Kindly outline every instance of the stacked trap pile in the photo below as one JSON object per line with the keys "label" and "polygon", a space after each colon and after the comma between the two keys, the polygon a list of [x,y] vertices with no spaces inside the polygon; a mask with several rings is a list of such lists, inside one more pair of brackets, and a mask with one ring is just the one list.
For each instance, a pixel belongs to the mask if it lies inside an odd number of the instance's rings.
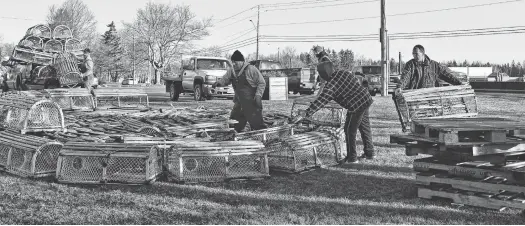
{"label": "stacked trap pile", "polygon": [[73,86],[83,82],[78,67],[78,63],[82,58],[83,45],[80,40],[73,38],[72,32],[66,25],[60,25],[51,30],[50,26],[39,24],[28,29],[25,35],[19,43],[15,47],[11,56],[11,60],[21,64],[33,64],[35,68],[32,78],[46,78],[57,77],[61,86]]}
{"label": "stacked trap pile", "polygon": [[64,110],[95,110],[95,105],[93,97],[86,89],[82,88],[72,88],[70,89],[46,89],[45,92],[47,97],[52,101],[56,103]]}
{"label": "stacked trap pile", "polygon": [[[404,134],[390,135],[391,143],[404,144],[408,156],[423,154],[432,156],[414,161],[413,167],[416,172],[416,183],[418,187],[418,197],[427,199],[436,198],[445,198],[450,199],[457,204],[481,207],[493,209],[512,208],[525,209],[525,179],[525,138],[520,135],[525,129],[525,123],[501,118],[463,117],[478,114],[473,108],[467,108],[465,103],[456,103],[448,107],[438,107],[437,111],[445,112],[454,109],[463,109],[455,112],[458,117],[452,114],[439,118],[432,117],[407,118],[411,134]],[[451,88],[432,88],[437,92],[448,92]],[[411,109],[432,109],[427,106],[423,107],[414,104]],[[447,103],[446,98],[442,98],[440,103]],[[449,99],[464,95],[460,94],[453,97],[449,95]],[[410,103],[410,98],[405,99]]]}

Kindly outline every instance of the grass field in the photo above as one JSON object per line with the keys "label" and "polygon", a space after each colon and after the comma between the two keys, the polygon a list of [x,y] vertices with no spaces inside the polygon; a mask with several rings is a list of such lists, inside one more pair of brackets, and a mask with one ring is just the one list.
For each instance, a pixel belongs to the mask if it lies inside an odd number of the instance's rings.
{"label": "grass field", "polygon": [[[414,159],[423,157],[406,157],[403,148],[389,143],[389,134],[401,133],[396,111],[390,97],[374,97],[375,102],[371,109],[372,130],[378,158],[355,164],[350,164],[298,174],[272,174],[270,179],[259,181],[237,181],[226,183],[187,185],[159,182],[152,185],[140,186],[103,185],[99,186],[67,185],[53,183],[45,180],[30,180],[0,172],[0,224],[523,224],[524,219],[517,210],[508,210],[501,212],[469,207],[457,208],[444,201],[430,201],[417,198],[411,166]],[[485,116],[499,116],[523,120],[525,99],[518,96],[502,97],[478,96],[479,111]],[[291,101],[264,102],[267,111],[289,112]],[[203,102],[186,102],[178,105],[191,106],[203,105],[231,107],[231,100],[215,100]]]}

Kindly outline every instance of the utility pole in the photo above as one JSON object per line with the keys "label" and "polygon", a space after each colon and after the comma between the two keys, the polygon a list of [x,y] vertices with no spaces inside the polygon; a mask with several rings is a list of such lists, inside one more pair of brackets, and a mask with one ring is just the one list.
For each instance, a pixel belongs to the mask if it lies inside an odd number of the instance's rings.
{"label": "utility pole", "polygon": [[387,0],[382,0],[380,1],[381,11],[381,26],[380,31],[381,53],[381,66],[382,70],[381,87],[381,92],[382,96],[386,96],[388,92],[388,82],[387,78],[388,74],[387,43],[386,24],[386,16],[385,1]]}
{"label": "utility pole", "polygon": [[257,39],[256,56],[256,60],[260,59],[259,58],[259,28],[260,22],[259,24],[260,18],[260,5],[258,5],[257,8],[258,13],[257,17],[258,15],[257,24]]}
{"label": "utility pole", "polygon": [[399,54],[399,61],[398,70],[398,74],[400,74],[401,76],[402,64],[402,56],[400,51]]}
{"label": "utility pole", "polygon": [[132,35],[133,45],[133,50],[132,65],[132,75],[135,81],[136,78],[135,77],[135,41],[134,34]]}

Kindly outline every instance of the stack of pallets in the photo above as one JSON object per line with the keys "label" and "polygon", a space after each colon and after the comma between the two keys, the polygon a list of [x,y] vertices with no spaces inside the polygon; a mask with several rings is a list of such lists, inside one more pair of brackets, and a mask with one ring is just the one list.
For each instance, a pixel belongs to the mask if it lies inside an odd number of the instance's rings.
{"label": "stack of pallets", "polygon": [[416,119],[411,122],[410,134],[390,135],[391,143],[403,144],[406,149],[406,155],[411,156],[422,154],[433,156],[415,160],[413,166],[416,173],[415,181],[418,186],[418,197],[427,199],[436,198],[443,198],[450,199],[456,204],[481,207],[500,210],[507,207],[525,210],[525,137],[520,135],[525,129],[525,123],[501,118],[442,118],[438,119]]}

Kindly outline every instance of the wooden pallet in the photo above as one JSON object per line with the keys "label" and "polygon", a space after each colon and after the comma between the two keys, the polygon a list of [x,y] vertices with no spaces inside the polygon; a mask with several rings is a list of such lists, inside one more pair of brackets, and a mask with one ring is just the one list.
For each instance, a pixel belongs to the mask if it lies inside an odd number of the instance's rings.
{"label": "wooden pallet", "polygon": [[464,205],[485,208],[501,211],[507,208],[513,208],[523,210],[525,210],[525,198],[523,193],[514,193],[504,192],[495,194],[466,191],[457,189],[450,188],[446,188],[432,189],[424,187],[420,187],[418,190],[418,197],[424,199],[443,198],[452,200],[452,203],[458,205]]}
{"label": "wooden pallet", "polygon": [[517,161],[509,162],[504,166],[499,166],[486,162],[481,161],[465,162],[444,162],[431,157],[431,158],[416,159],[413,164],[413,169],[417,172],[446,173],[452,176],[458,176],[476,179],[485,179],[490,176],[506,178],[507,182],[521,185],[525,185],[525,161]]}
{"label": "wooden pallet", "polygon": [[488,142],[467,142],[448,144],[439,143],[437,139],[428,138],[412,135],[395,134],[390,136],[390,143],[405,145],[406,149],[406,156],[414,156],[420,154],[425,154],[437,156],[438,155],[448,155],[452,156],[477,157],[475,158],[457,159],[464,161],[479,161],[492,158],[497,156],[500,157],[521,155],[525,154],[525,138],[517,137],[509,137],[503,142],[498,142],[494,143]]}
{"label": "wooden pallet", "polygon": [[504,177],[492,176],[488,176],[482,179],[477,179],[464,177],[460,176],[450,175],[446,173],[424,172],[416,174],[416,183],[419,185],[435,186],[435,185],[453,188],[463,190],[477,192],[494,193],[498,193],[502,191],[506,191],[516,193],[525,193],[525,186],[521,185],[514,184],[510,182]]}
{"label": "wooden pallet", "polygon": [[504,142],[511,136],[516,136],[525,132],[525,123],[502,118],[443,118],[439,119],[421,119],[413,120],[411,127],[411,133],[427,138],[437,139],[439,143],[450,144],[456,144],[464,142],[472,142],[487,141],[493,143]]}

